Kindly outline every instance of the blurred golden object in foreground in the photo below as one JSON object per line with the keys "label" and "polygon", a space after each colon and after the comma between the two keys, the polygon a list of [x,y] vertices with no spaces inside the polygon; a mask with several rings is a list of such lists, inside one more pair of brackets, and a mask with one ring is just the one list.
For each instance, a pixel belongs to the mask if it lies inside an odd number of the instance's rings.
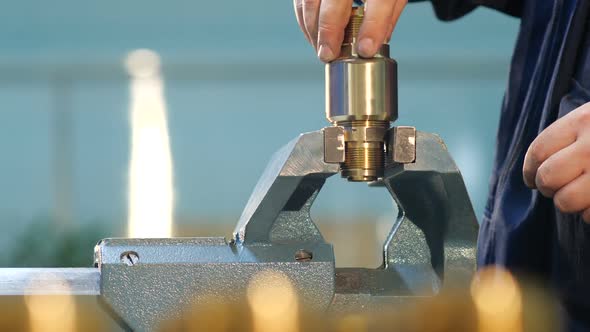
{"label": "blurred golden object in foreground", "polygon": [[[30,332],[71,332],[75,331],[76,321],[76,309],[74,297],[66,295],[51,296],[25,295],[25,303],[28,311]],[[28,289],[29,293],[35,293],[35,289],[43,289],[44,286],[41,280],[31,280]],[[59,288],[54,290],[63,293],[67,293],[70,289],[67,282],[60,279]]]}
{"label": "blurred golden object in foreground", "polygon": [[[433,332],[477,331],[482,332],[551,332],[559,330],[558,312],[554,300],[547,291],[534,282],[518,283],[517,279],[504,270],[485,268],[477,274],[469,289],[446,289],[437,296],[429,298],[407,298],[399,305],[387,304],[375,306],[375,312],[359,306],[354,311],[336,312],[313,311],[299,303],[298,294],[303,290],[297,289],[287,275],[276,271],[264,271],[250,280],[245,296],[239,297],[242,291],[228,288],[226,294],[214,289],[209,297],[202,298],[179,314],[179,319],[167,321],[160,327],[161,331],[253,332],[282,331],[294,332],[299,331],[351,332],[378,331]],[[118,329],[94,296],[30,295],[26,296],[0,296],[0,331],[113,331]],[[32,283],[32,289],[43,286]]]}
{"label": "blurred golden object in foreground", "polygon": [[58,295],[52,295],[48,296],[26,296],[25,301],[28,313],[29,323],[29,330],[32,332],[70,332],[77,331],[76,326],[76,318],[77,318],[75,302],[74,298],[70,296]]}
{"label": "blurred golden object in foreground", "polygon": [[30,295],[26,296],[0,296],[0,331],[28,331],[32,332],[41,331],[45,332],[58,331],[62,332],[80,331],[89,332],[122,331],[108,315],[99,304],[95,296],[42,295]]}
{"label": "blurred golden object in foreground", "polygon": [[253,277],[249,284],[247,292],[247,298],[249,306],[252,312],[253,324],[253,331],[258,332],[271,332],[275,331],[292,332],[300,331],[298,321],[299,316],[298,299],[293,286],[289,278],[284,273],[269,270],[261,272]]}
{"label": "blurred golden object in foreground", "polygon": [[293,285],[284,274],[267,271],[262,273],[251,281],[246,300],[242,302],[222,303],[203,305],[196,304],[185,312],[181,320],[168,322],[163,326],[162,331],[250,331],[255,332],[278,331],[316,331],[339,332],[376,331],[439,332],[473,331],[486,332],[551,332],[559,330],[559,322],[553,300],[546,291],[533,282],[528,282],[524,287],[519,285],[516,279],[503,269],[487,268],[479,271],[469,289],[444,290],[437,297],[408,299],[401,305],[382,305],[375,311],[367,311],[361,308],[354,312],[311,312],[300,306]]}
{"label": "blurred golden object in foreground", "polygon": [[478,331],[482,332],[503,331],[511,331],[518,332],[523,331],[523,309],[522,296],[520,288],[514,277],[507,271],[501,268],[495,267],[487,267],[478,272],[471,285],[471,291],[478,318]]}
{"label": "blurred golden object in foreground", "polygon": [[363,332],[368,331],[368,324],[367,319],[369,318],[365,315],[357,314],[349,314],[338,320],[335,325],[335,330],[339,332]]}

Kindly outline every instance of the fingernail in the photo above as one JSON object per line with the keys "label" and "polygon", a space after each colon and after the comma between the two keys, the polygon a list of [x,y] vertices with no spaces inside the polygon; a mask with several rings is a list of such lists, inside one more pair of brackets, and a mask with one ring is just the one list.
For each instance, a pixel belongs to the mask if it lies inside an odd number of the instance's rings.
{"label": "fingernail", "polygon": [[327,62],[333,60],[334,56],[334,54],[330,48],[330,47],[324,44],[322,46],[321,44],[318,50],[318,56],[322,61]]}
{"label": "fingernail", "polygon": [[366,57],[370,57],[374,55],[374,41],[370,38],[364,38],[359,42],[357,50],[360,55]]}

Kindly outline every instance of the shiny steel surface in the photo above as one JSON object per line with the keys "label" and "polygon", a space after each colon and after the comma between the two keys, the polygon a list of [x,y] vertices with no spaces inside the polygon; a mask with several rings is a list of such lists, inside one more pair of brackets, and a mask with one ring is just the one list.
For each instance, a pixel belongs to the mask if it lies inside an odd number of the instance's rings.
{"label": "shiny steel surface", "polygon": [[98,268],[2,268],[0,271],[0,295],[5,296],[16,295],[100,295],[99,281],[100,275]]}
{"label": "shiny steel surface", "polygon": [[345,160],[345,132],[343,127],[337,126],[332,127],[327,127],[322,130],[324,137],[324,163],[343,163]]}
{"label": "shiny steel surface", "polygon": [[388,130],[387,137],[387,154],[388,158],[385,164],[389,165],[393,163],[413,163],[416,159],[416,130],[414,127],[406,126],[397,126],[399,127],[394,127]]}
{"label": "shiny steel surface", "polygon": [[338,59],[326,65],[326,116],[330,122],[336,123],[341,121],[362,120],[372,120],[393,121],[397,119],[397,65],[394,60],[383,57],[377,57],[369,59],[351,57]]}

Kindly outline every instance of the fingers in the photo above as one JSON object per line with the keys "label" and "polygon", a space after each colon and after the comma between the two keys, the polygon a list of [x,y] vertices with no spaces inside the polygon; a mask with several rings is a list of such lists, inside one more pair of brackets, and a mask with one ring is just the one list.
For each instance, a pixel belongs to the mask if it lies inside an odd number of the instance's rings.
{"label": "fingers", "polygon": [[552,155],[541,164],[536,173],[535,180],[535,186],[545,197],[552,197],[560,189],[580,176],[584,171],[584,165],[588,164],[590,160],[584,160],[585,153],[581,153],[587,144],[579,140],[572,144]]}
{"label": "fingers", "polygon": [[572,129],[576,127],[576,112],[572,112],[552,124],[543,131],[533,142],[526,153],[523,168],[523,175],[525,184],[530,188],[536,188],[535,180],[537,171],[540,166],[545,160],[558,151],[573,143],[577,137],[577,131]]}
{"label": "fingers", "polygon": [[302,3],[303,20],[304,24],[304,29],[313,47],[317,49],[318,27],[318,23],[321,1],[319,0],[300,0]]}
{"label": "fingers", "polygon": [[[306,38],[317,50],[319,58],[324,62],[328,62],[338,58],[344,34],[344,30],[348,22],[351,10],[352,0],[293,0],[298,23]],[[364,57],[373,57],[383,43],[388,40],[408,0],[368,0],[365,4],[365,13],[359,36],[358,53]]]}
{"label": "fingers", "polygon": [[394,12],[391,20],[390,25],[386,34],[386,39],[387,43],[389,41],[401,14],[405,7],[408,1],[409,0],[397,0],[394,8]]}
{"label": "fingers", "polygon": [[585,222],[590,224],[590,103],[583,105],[557,121],[547,128],[533,141],[526,154],[523,167],[523,175],[525,183],[532,188],[537,188],[544,196],[552,197],[556,208],[564,213],[579,213]]}
{"label": "fingers", "polygon": [[386,34],[390,30],[394,13],[394,9],[396,5],[396,0],[368,0],[365,5],[365,12],[359,35],[358,53],[364,57],[373,57],[375,54],[387,38]]}
{"label": "fingers", "polygon": [[586,209],[590,209],[590,174],[584,174],[579,177],[562,188],[554,195],[554,205],[563,213],[573,213],[585,211]]}
{"label": "fingers", "polygon": [[293,3],[297,21],[300,28],[308,42],[310,42],[313,46],[313,44],[306,29],[304,24],[303,9],[303,5],[302,0],[294,0]]}
{"label": "fingers", "polygon": [[[317,29],[318,40],[317,44],[318,56],[322,61],[327,62],[334,60],[339,54],[344,35],[344,30],[348,22],[352,6],[352,0],[322,0],[320,5],[319,18]],[[312,38],[314,34],[310,34]],[[303,0],[305,5],[305,0]]]}

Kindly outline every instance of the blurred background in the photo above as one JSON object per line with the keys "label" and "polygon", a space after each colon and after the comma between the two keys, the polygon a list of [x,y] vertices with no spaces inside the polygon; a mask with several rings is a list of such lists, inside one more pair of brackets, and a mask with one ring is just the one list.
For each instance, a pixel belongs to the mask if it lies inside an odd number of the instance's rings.
{"label": "blurred background", "polygon": [[[255,4],[245,1],[112,1],[87,2],[59,0],[48,3],[26,0],[3,3],[0,13],[0,202],[0,266],[91,266],[93,245],[101,238],[119,236],[229,236],[271,154],[301,132],[316,130],[327,125],[324,115],[323,67],[297,27],[290,0],[268,1]],[[461,169],[478,216],[483,213],[494,148],[497,123],[519,21],[483,7],[454,23],[437,22],[429,2],[408,5],[391,40],[392,54],[399,64],[399,124],[441,134]],[[375,266],[380,264],[379,248],[394,219],[394,206],[385,190],[349,183],[335,176],[329,180],[315,203],[313,216],[326,236],[335,245],[338,266]]]}

